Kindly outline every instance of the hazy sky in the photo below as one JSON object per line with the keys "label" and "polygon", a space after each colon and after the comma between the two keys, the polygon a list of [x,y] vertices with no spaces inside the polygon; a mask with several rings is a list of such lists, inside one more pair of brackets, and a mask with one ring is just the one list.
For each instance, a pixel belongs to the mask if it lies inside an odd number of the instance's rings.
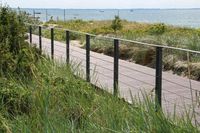
{"label": "hazy sky", "polygon": [[110,8],[200,8],[200,0],[0,0],[0,2],[6,3],[10,6],[12,7],[31,8],[29,7],[36,8],[84,8]]}

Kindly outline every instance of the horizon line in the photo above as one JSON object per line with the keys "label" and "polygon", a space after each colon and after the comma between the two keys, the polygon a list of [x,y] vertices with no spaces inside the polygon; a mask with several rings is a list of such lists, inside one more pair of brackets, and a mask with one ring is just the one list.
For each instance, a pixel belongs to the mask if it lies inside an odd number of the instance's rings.
{"label": "horizon line", "polygon": [[198,8],[58,8],[54,7],[56,8],[52,7],[54,8],[48,7],[49,8],[35,7],[21,7],[23,8],[19,7],[11,7],[9,8],[13,8],[28,9],[61,9],[65,10],[63,9],[78,10],[97,10],[95,9],[102,10],[145,10],[143,9],[148,10],[173,10],[180,9],[178,10],[193,9],[200,9],[200,7]]}

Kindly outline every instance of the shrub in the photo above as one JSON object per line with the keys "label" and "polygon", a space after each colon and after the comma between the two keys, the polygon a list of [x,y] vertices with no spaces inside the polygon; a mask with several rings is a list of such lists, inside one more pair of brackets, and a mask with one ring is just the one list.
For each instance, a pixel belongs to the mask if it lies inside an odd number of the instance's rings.
{"label": "shrub", "polygon": [[155,24],[151,26],[150,27],[148,30],[149,34],[152,35],[161,35],[165,32],[167,28],[165,24],[161,23],[157,24]]}
{"label": "shrub", "polygon": [[117,30],[121,30],[123,28],[121,20],[119,17],[120,16],[115,16],[115,18],[112,22],[111,27],[114,31],[115,33]]}
{"label": "shrub", "polygon": [[25,40],[25,33],[26,29],[23,20],[22,16],[18,15],[13,11],[7,7],[3,7],[1,8],[0,9],[0,57],[0,76],[5,75],[3,76],[7,76],[10,74],[22,75],[27,76],[31,76],[33,73],[34,69],[34,65],[36,62],[38,58],[37,50],[35,48],[31,48]]}

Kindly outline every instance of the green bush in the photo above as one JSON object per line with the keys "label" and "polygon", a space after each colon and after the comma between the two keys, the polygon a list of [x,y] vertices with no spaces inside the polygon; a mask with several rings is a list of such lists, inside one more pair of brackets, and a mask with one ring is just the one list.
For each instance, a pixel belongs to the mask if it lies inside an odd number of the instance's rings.
{"label": "green bush", "polygon": [[27,42],[25,42],[25,33],[26,29],[21,15],[18,15],[13,11],[7,7],[3,7],[1,8],[0,9],[0,57],[0,76],[5,75],[3,76],[8,76],[10,73],[20,75],[31,76],[33,73],[34,69],[34,65],[36,62],[38,58],[37,54],[37,50],[35,48],[31,48]]}
{"label": "green bush", "polygon": [[155,24],[151,26],[150,27],[148,30],[149,34],[152,35],[161,35],[165,32],[167,28],[165,24],[161,23],[157,24]]}
{"label": "green bush", "polygon": [[114,31],[115,32],[122,29],[123,27],[121,20],[119,16],[115,16],[115,18],[112,22],[111,27]]}

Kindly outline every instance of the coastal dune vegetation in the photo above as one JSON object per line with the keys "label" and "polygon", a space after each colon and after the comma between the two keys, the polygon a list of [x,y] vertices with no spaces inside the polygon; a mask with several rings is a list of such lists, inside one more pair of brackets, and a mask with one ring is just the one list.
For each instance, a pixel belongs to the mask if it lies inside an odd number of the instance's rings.
{"label": "coastal dune vegetation", "polygon": [[84,81],[73,74],[73,66],[50,60],[47,56],[41,55],[39,50],[26,42],[26,31],[23,14],[18,14],[6,7],[2,7],[0,10],[0,88],[0,132],[5,133],[22,133],[67,132],[78,132],[82,133],[97,132],[101,133],[136,132],[149,132],[184,133],[196,133],[200,130],[192,124],[191,118],[187,115],[180,118],[178,116],[168,117],[160,111],[155,112],[154,104],[151,99],[144,95],[144,101],[137,100],[133,98],[132,103],[134,104],[130,104],[121,99],[114,97],[110,94],[94,87],[90,84]]}
{"label": "coastal dune vegetation", "polygon": [[[50,38],[50,32],[48,28],[49,27],[61,28],[59,29],[55,29],[55,39],[61,41],[65,41],[65,31],[60,29],[67,29],[71,30],[84,32],[96,35],[99,37],[103,36],[116,37],[131,40],[143,42],[152,44],[168,46],[198,51],[200,50],[200,29],[189,28],[185,27],[180,27],[168,25],[161,23],[151,24],[134,22],[130,22],[125,20],[121,20],[117,15],[114,20],[100,21],[87,21],[81,20],[57,21],[51,20],[43,24],[44,27],[43,34],[44,37]],[[183,76],[188,76],[188,61],[190,64],[191,78],[195,80],[200,80],[200,71],[199,54],[189,53],[189,59],[186,52],[178,50],[164,49],[163,56],[163,65],[164,71],[170,71],[175,74]],[[136,44],[124,41],[120,41],[120,58],[132,62],[150,67],[155,69],[155,48]],[[92,38],[91,43],[91,50],[100,53],[107,54],[105,55],[113,56],[114,49],[112,40],[105,40],[97,38]],[[71,40],[80,40],[80,47],[84,47],[85,43],[85,36],[80,34],[71,32],[70,37]],[[38,31],[35,32],[37,35]]]}

